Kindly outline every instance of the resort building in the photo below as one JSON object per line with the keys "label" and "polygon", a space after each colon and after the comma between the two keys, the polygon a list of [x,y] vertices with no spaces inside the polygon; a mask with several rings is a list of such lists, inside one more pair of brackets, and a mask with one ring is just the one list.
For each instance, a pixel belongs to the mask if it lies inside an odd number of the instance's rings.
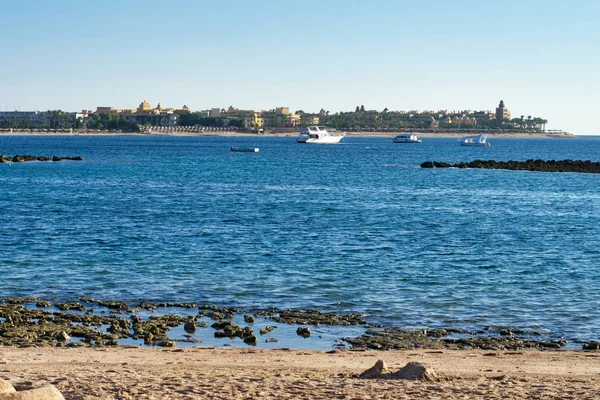
{"label": "resort building", "polygon": [[159,102],[156,107],[152,107],[150,103],[145,100],[135,109],[117,109],[113,107],[97,107],[96,113],[101,113],[118,114],[126,116],[128,120],[137,122],[139,124],[144,124],[149,123],[155,126],[172,126],[177,125],[179,115],[190,112],[189,106],[185,105],[181,108],[165,108]]}
{"label": "resort building", "polygon": [[[40,122],[48,120],[49,111],[0,111],[0,121],[7,120],[26,120],[34,123],[34,125]],[[84,110],[81,112],[64,112],[63,115],[78,119],[86,118],[89,114],[88,110]]]}
{"label": "resort building", "polygon": [[27,120],[35,122],[46,119],[46,112],[36,111],[0,111],[0,120]]}
{"label": "resort building", "polygon": [[135,109],[119,109],[112,107],[107,107],[101,106],[97,107],[96,112],[97,113],[123,114],[130,115],[136,114],[139,115],[149,115],[172,114],[181,114],[190,112],[189,106],[185,105],[181,108],[166,108],[161,105],[161,103],[157,103],[157,107],[152,107],[150,103],[145,100]]}
{"label": "resort building", "polygon": [[510,120],[511,116],[511,114],[509,110],[505,107],[503,100],[501,100],[498,107],[496,109],[496,119],[499,121],[506,120]]}
{"label": "resort building", "polygon": [[[227,109],[222,109],[218,115],[219,118],[238,119],[243,121],[243,127],[247,129],[282,128],[293,128],[301,126],[302,122],[301,114],[291,114],[289,107],[277,107],[268,111],[262,110],[250,110],[236,109],[231,106]],[[217,117],[216,111],[214,114]],[[211,117],[214,115],[211,112]]]}

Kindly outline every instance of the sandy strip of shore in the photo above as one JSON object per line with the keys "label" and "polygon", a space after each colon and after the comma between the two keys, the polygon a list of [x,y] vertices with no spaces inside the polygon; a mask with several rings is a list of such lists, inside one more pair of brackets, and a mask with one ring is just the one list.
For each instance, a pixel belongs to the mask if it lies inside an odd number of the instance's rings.
{"label": "sandy strip of shore", "polygon": [[[480,351],[351,351],[335,352],[283,350],[192,348],[180,349],[117,348],[84,349],[28,348],[5,348],[0,348],[0,377],[8,380],[19,390],[50,384],[55,385],[67,399],[239,399],[247,398],[284,399],[423,399],[485,398],[590,399],[600,397],[600,352]],[[390,379],[358,379],[356,375],[372,366],[379,358],[394,372],[412,360],[429,365],[439,377],[431,382]]]}

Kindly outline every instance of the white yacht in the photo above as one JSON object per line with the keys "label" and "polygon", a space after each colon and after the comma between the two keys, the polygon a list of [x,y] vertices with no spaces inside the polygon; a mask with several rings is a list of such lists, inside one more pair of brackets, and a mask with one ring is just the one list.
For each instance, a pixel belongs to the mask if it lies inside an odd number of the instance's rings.
{"label": "white yacht", "polygon": [[395,144],[396,143],[421,143],[422,141],[413,133],[401,133],[391,138]]}
{"label": "white yacht", "polygon": [[474,136],[470,136],[464,137],[460,139],[459,140],[461,146],[490,146],[490,143],[487,142],[487,136],[480,134],[481,135]]}
{"label": "white yacht", "polygon": [[320,144],[335,144],[339,143],[344,136],[344,134],[333,135],[327,132],[325,128],[321,126],[309,126],[306,130],[302,131],[296,139],[297,143]]}

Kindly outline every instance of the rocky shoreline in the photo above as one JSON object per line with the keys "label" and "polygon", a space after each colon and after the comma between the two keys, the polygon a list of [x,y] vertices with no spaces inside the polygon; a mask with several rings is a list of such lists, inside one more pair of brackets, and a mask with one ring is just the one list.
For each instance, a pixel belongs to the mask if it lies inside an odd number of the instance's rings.
{"label": "rocky shoreline", "polygon": [[[566,340],[551,340],[546,333],[499,327],[488,327],[475,331],[451,329],[415,329],[386,328],[368,323],[360,314],[337,314],[308,309],[298,310],[261,309],[247,310],[190,303],[155,303],[141,302],[133,305],[120,301],[104,301],[85,298],[78,302],[53,303],[35,298],[11,298],[0,301],[0,346],[37,347],[112,347],[130,345],[157,347],[198,346],[202,341],[195,335],[198,331],[211,332],[215,339],[231,339],[221,344],[229,347],[232,340],[238,340],[252,347],[265,343],[278,343],[279,329],[294,329],[299,341],[313,335],[313,330],[323,326],[360,327],[364,333],[360,336],[339,338],[331,348],[343,350],[368,349],[374,350],[423,349],[464,349],[511,350],[527,349],[558,350],[568,344]],[[587,340],[580,348],[584,350],[600,350],[600,343]],[[169,336],[169,331],[183,328],[184,336],[174,339]]]}
{"label": "rocky shoreline", "polygon": [[53,162],[57,162],[65,160],[74,161],[81,161],[84,159],[80,156],[75,156],[71,157],[67,156],[55,156],[49,157],[45,156],[41,156],[21,155],[18,154],[12,157],[3,155],[0,155],[0,163],[7,163],[11,162],[16,163],[29,162],[36,161],[47,162],[51,161]]}
{"label": "rocky shoreline", "polygon": [[429,161],[421,164],[421,168],[458,168],[493,169],[516,170],[546,172],[566,172],[589,173],[600,173],[600,162],[564,159],[566,160],[543,160],[539,159],[535,160],[531,159],[526,161],[514,161],[476,160],[470,162],[450,163],[435,161]]}

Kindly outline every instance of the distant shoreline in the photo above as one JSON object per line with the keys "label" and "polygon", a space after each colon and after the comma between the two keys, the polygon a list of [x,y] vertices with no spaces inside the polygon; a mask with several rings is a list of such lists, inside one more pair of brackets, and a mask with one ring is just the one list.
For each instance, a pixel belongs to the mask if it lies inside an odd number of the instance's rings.
{"label": "distant shoreline", "polygon": [[[162,133],[158,134],[154,133],[140,133],[90,132],[92,131],[68,133],[70,132],[19,132],[21,131],[8,132],[0,131],[0,137],[5,136],[132,136],[155,137],[261,137],[296,137],[301,132],[287,132],[268,134],[261,134],[242,132],[210,132],[206,133],[186,132]],[[577,138],[582,137],[577,135],[563,135],[544,133],[513,133],[483,133],[491,138]],[[423,132],[416,135],[423,138],[458,138],[466,136],[478,134],[479,133],[449,133]],[[392,137],[399,132],[363,132],[359,134],[347,134],[346,137]]]}

